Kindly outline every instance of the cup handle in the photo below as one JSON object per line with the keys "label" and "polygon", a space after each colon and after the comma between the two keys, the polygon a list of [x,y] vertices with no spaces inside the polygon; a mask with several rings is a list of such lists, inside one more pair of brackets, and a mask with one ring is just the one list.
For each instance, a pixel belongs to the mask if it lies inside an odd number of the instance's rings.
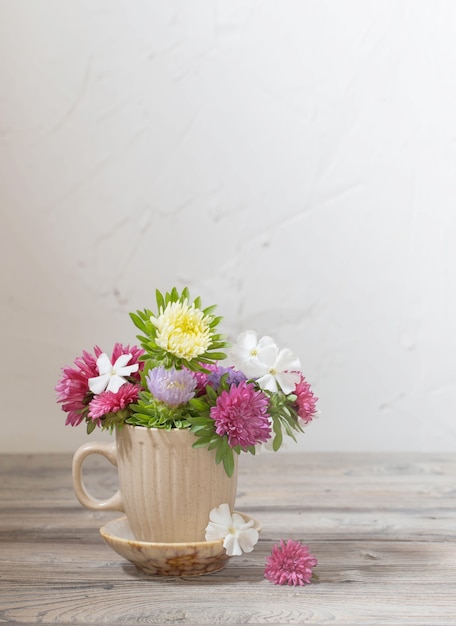
{"label": "cup handle", "polygon": [[76,495],[81,505],[91,510],[111,510],[124,511],[120,492],[119,490],[110,498],[103,500],[97,499],[90,495],[85,486],[82,475],[82,465],[86,457],[92,454],[100,454],[109,460],[111,464],[117,467],[117,458],[116,443],[89,442],[81,446],[74,454],[72,468],[73,484]]}

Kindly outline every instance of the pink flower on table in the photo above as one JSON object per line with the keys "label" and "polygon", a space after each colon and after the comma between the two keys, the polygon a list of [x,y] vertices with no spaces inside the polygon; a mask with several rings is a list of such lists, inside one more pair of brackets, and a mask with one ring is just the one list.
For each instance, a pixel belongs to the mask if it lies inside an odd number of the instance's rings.
{"label": "pink flower on table", "polygon": [[226,434],[230,447],[240,447],[244,449],[266,441],[271,437],[270,417],[268,413],[268,399],[262,391],[256,391],[253,385],[244,381],[237,385],[232,385],[228,391],[223,391],[217,399],[216,404],[210,410],[210,417],[215,420],[216,433],[222,436]]}
{"label": "pink flower on table", "polygon": [[309,383],[305,379],[301,373],[300,375],[300,380],[295,387],[294,394],[297,396],[296,401],[296,410],[300,419],[301,419],[306,423],[310,423],[317,412],[316,405],[318,398],[314,396]]}
{"label": "pink flower on table", "polygon": [[94,396],[89,405],[89,411],[88,416],[93,420],[99,421],[106,413],[115,413],[127,407],[138,400],[138,396],[140,389],[140,385],[130,383],[126,383],[121,386],[117,392],[106,391]]}
{"label": "pink flower on table", "polygon": [[295,586],[303,586],[311,582],[313,574],[313,569],[318,563],[316,557],[310,553],[309,547],[293,540],[286,542],[281,539],[279,545],[274,545],[270,556],[268,557],[264,573],[265,578],[269,580],[275,584]]}

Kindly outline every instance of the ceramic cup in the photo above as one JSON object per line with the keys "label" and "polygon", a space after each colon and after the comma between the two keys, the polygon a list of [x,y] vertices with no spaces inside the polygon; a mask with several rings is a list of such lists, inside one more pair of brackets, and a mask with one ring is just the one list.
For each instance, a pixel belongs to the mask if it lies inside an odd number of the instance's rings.
{"label": "ceramic cup", "polygon": [[[92,510],[115,510],[125,512],[130,527],[138,541],[171,543],[204,541],[210,511],[224,502],[234,510],[237,481],[237,455],[235,455],[235,470],[231,478],[226,475],[223,464],[215,464],[215,452],[206,448],[192,448],[196,437],[187,429],[166,430],[125,425],[116,432],[116,441],[112,443],[92,442],[82,445],[73,456],[73,482],[76,495],[81,505]],[[87,490],[83,482],[82,469],[84,459],[90,454],[101,454],[118,468],[119,490],[110,498],[103,500],[96,499]]]}

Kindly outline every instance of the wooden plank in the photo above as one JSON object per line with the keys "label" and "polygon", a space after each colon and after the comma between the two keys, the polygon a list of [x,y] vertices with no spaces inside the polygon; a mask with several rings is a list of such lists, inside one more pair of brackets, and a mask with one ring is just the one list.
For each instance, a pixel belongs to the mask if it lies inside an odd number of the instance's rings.
{"label": "wooden plank", "polygon": [[[0,623],[70,623],[245,624],[279,623],[425,625],[448,626],[456,622],[456,460],[454,455],[316,455],[264,455],[242,458],[237,507],[253,515],[264,525],[260,541],[252,553],[231,559],[223,571],[200,578],[151,578],[142,574],[107,547],[99,534],[99,527],[117,513],[86,511],[76,502],[71,485],[71,459],[69,455],[32,456],[0,455]],[[263,578],[264,563],[273,546],[281,537],[298,539],[308,544],[319,560],[319,582],[304,588],[276,586]],[[102,460],[95,460],[89,471],[92,488],[110,493],[116,485],[115,471]]]}

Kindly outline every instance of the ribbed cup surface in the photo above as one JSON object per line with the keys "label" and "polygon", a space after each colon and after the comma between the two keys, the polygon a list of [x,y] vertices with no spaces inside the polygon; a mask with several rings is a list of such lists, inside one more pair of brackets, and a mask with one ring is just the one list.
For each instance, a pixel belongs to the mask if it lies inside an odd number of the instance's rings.
{"label": "ribbed cup surface", "polygon": [[204,541],[205,529],[209,521],[209,514],[212,509],[226,502],[234,509],[237,481],[237,455],[235,455],[235,470],[231,479],[227,476],[222,464],[215,465],[215,452],[202,448],[191,448],[196,438],[188,429],[174,429],[169,431],[125,425],[117,434],[117,453],[120,489],[124,508],[132,530],[137,540],[153,542],[179,542]]}

